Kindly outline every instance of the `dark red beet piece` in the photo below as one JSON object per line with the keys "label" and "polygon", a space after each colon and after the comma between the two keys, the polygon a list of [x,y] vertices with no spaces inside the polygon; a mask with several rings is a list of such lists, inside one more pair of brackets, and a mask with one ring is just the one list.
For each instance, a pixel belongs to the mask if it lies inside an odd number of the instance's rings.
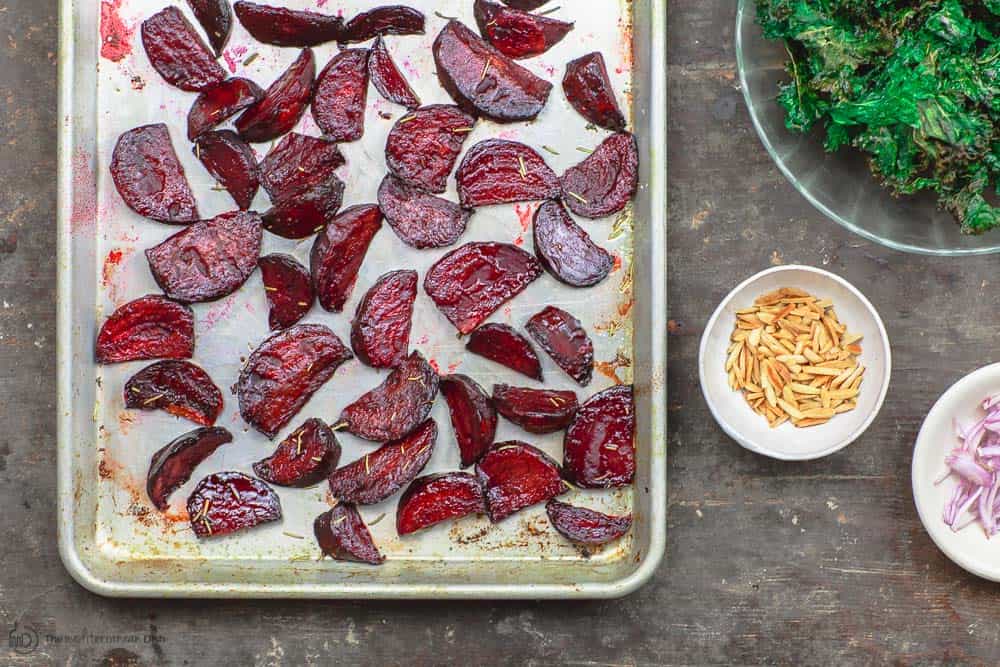
{"label": "dark red beet piece", "polygon": [[266,483],[239,472],[218,472],[202,479],[188,498],[187,507],[192,528],[198,538],[224,535],[281,519],[282,511],[278,496]]}
{"label": "dark red beet piece", "polygon": [[486,510],[483,488],[477,478],[469,473],[453,472],[422,477],[414,480],[401,497],[397,506],[396,519],[396,528],[399,535],[407,535],[450,519],[456,519],[472,514],[485,514]]}
{"label": "dark red beet piece", "polygon": [[636,470],[634,443],[635,424],[633,390],[630,385],[618,385],[596,394],[582,405],[565,435],[564,442],[564,473],[567,479],[578,486],[588,488],[608,488],[629,485],[632,481]]}
{"label": "dark red beet piece", "polygon": [[364,439],[376,442],[385,442],[400,439],[413,431],[426,419],[430,412],[439,387],[439,376],[419,352],[412,352],[387,378],[381,385],[365,394],[344,409],[339,420],[349,432]]}
{"label": "dark red beet piece", "polygon": [[320,303],[324,309],[333,312],[341,312],[346,302],[350,298],[359,271],[372,239],[381,227],[382,213],[377,205],[358,205],[344,210],[331,221],[316,239],[311,251],[310,262],[312,280]]}
{"label": "dark red beet piece", "polygon": [[418,273],[411,270],[397,270],[385,274],[372,286],[358,305],[351,329],[351,344],[357,358],[364,364],[374,368],[393,368],[403,361],[408,353],[414,303],[417,293]]}
{"label": "dark red beet piece", "polygon": [[612,516],[589,509],[578,507],[552,499],[547,503],[546,510],[553,527],[562,535],[575,543],[598,546],[619,539],[629,531],[632,523],[632,515]]}
{"label": "dark red beet piece", "polygon": [[319,138],[293,132],[285,136],[267,155],[261,163],[261,180],[273,203],[279,203],[291,201],[324,186],[334,174],[335,170],[345,164],[345,160],[336,143]]}
{"label": "dark red beet piece", "polygon": [[234,8],[238,19],[244,27],[256,40],[266,44],[287,47],[312,47],[340,39],[343,32],[344,23],[341,17],[306,11],[291,10],[283,7],[275,7],[242,1],[235,3]]}
{"label": "dark red beet piece", "polygon": [[261,100],[265,93],[255,82],[243,78],[230,78],[201,92],[196,99],[189,112],[187,122],[187,136],[192,141],[199,135],[215,127],[234,115]]}
{"label": "dark red beet piece", "polygon": [[562,84],[567,100],[585,119],[596,125],[612,131],[620,132],[625,129],[626,122],[617,102],[603,56],[600,52],[595,52],[572,61],[567,64]]}
{"label": "dark red beet piece", "polygon": [[142,23],[141,36],[144,48],[152,65],[166,82],[182,90],[199,92],[226,79],[226,73],[194,28],[177,7],[171,6],[162,10]]}
{"label": "dark red beet piece", "polygon": [[386,100],[406,107],[411,110],[420,106],[420,100],[396,65],[381,36],[375,40],[370,53],[368,62],[369,76],[376,89]]}
{"label": "dark red beet piece", "polygon": [[252,149],[234,132],[230,130],[205,132],[195,139],[193,151],[208,171],[230,194],[240,209],[245,210],[249,209],[258,190],[260,177],[258,164]]}
{"label": "dark red beet piece", "polygon": [[354,505],[347,503],[339,503],[338,505],[317,517],[314,522],[314,534],[323,554],[338,560],[378,565],[384,562],[385,558],[379,551],[373,540],[370,532]]}
{"label": "dark red beet piece", "polygon": [[364,132],[364,122],[369,78],[368,71],[369,50],[365,49],[348,49],[335,54],[317,78],[312,106],[313,116],[317,124],[329,140],[337,142],[350,142],[360,139]]}
{"label": "dark red beet piece", "polygon": [[466,139],[474,127],[476,119],[452,105],[431,105],[416,110],[397,121],[387,138],[386,147],[386,164],[393,174],[406,183],[432,193],[444,193],[447,188],[447,180],[453,169]]}
{"label": "dark red beet piece", "polygon": [[437,428],[435,422],[429,419],[421,424],[414,432],[403,438],[389,443],[332,473],[329,478],[330,490],[332,496],[342,501],[364,505],[376,504],[388,498],[413,480],[427,464],[431,457],[437,436]]}
{"label": "dark red beet piece", "polygon": [[264,98],[244,111],[235,124],[237,130],[243,138],[249,142],[256,143],[268,142],[288,132],[296,125],[312,99],[313,84],[315,76],[315,64],[313,52],[307,47],[290,66],[266,91]]}
{"label": "dark red beet piece", "polygon": [[148,295],[127,303],[117,308],[101,327],[96,344],[96,362],[102,364],[108,364],[132,361],[158,359],[189,359],[194,353],[194,316],[191,308],[159,295]]}
{"label": "dark red beet piece", "polygon": [[269,325],[272,330],[285,329],[300,321],[311,308],[315,298],[311,278],[307,269],[291,256],[282,254],[272,254],[261,258],[258,263],[261,270],[263,282],[269,306]]}
{"label": "dark red beet piece", "polygon": [[514,8],[526,11],[531,11],[539,8],[550,1],[548,0],[503,0],[504,4]]}
{"label": "dark red beet piece", "polygon": [[126,382],[123,393],[125,407],[133,409],[152,410],[161,409],[170,414],[187,419],[202,426],[213,426],[223,407],[223,397],[221,392],[204,370],[190,362],[179,360],[168,360],[155,363],[139,371]]}
{"label": "dark red beet piece", "polygon": [[518,294],[541,275],[542,269],[534,257],[514,245],[499,243],[469,243],[450,252],[430,268],[425,276],[424,289],[440,310],[463,335],[472,331],[500,307]]}
{"label": "dark red beet piece", "polygon": [[495,524],[520,510],[545,501],[564,493],[567,489],[561,477],[558,464],[542,451],[519,440],[495,444],[476,467],[476,475],[485,487],[488,513],[491,521]]}
{"label": "dark red beet piece", "polygon": [[253,212],[235,212],[223,214],[211,220],[195,223],[145,251],[153,277],[168,297],[184,302],[204,302],[218,299],[239,289],[256,268],[262,239],[261,217]]}
{"label": "dark red beet piece", "polygon": [[400,240],[412,247],[419,249],[447,247],[454,244],[466,229],[471,212],[448,200],[425,192],[419,188],[408,185],[389,173],[383,180],[378,191],[379,204],[387,221]]}
{"label": "dark red beet piece", "polygon": [[564,38],[574,28],[573,24],[544,16],[532,14],[522,10],[508,8],[486,0],[476,0],[474,7],[474,15],[481,34],[491,44],[507,56],[517,59],[528,58],[543,54]]}
{"label": "dark red beet piece", "polygon": [[489,397],[479,384],[466,375],[455,374],[441,377],[440,390],[448,404],[453,428],[460,451],[462,468],[471,466],[484,456],[494,441],[497,424],[497,413]]}
{"label": "dark red beet piece", "polygon": [[526,201],[552,199],[558,198],[561,193],[559,179],[536,151],[521,143],[497,139],[488,139],[477,144],[467,152],[456,174],[459,197],[462,206],[468,208]]}
{"label": "dark red beet piece", "polygon": [[263,214],[263,224],[265,229],[271,233],[284,238],[293,239],[303,239],[318,233],[336,216],[341,206],[345,185],[337,176],[332,176],[325,184],[300,196],[277,204]]}
{"label": "dark red beet piece", "polygon": [[291,420],[318,389],[331,378],[338,367],[353,356],[350,351],[331,330],[324,326],[315,324],[299,324],[270,336],[251,355],[243,369],[235,387],[243,419],[259,431],[272,438]]}
{"label": "dark red beet piece", "polygon": [[623,210],[638,189],[638,150],[635,137],[628,133],[619,133],[610,136],[581,163],[567,170],[561,179],[564,201],[571,211],[583,217],[597,219]]}
{"label": "dark red beet piece", "polygon": [[209,42],[214,50],[216,57],[220,57],[230,37],[232,26],[232,11],[228,0],[188,0],[188,4],[198,21],[206,32]]}
{"label": "dark red beet piece", "polygon": [[507,419],[533,434],[544,434],[556,432],[565,429],[571,422],[579,407],[577,395],[573,392],[514,387],[503,384],[495,384],[493,388],[493,401],[497,411]]}
{"label": "dark red beet piece", "polygon": [[110,170],[117,190],[128,207],[140,215],[161,222],[179,224],[195,222],[199,217],[196,201],[186,178],[184,169],[176,155],[166,124],[159,123],[134,128],[123,133],[118,139],[111,158]]}
{"label": "dark red beet piece", "polygon": [[412,8],[400,5],[378,7],[358,14],[347,22],[342,40],[351,43],[356,43],[369,41],[379,35],[391,34],[396,35],[405,35],[424,34],[425,19],[422,13]]}
{"label": "dark red beet piece", "polygon": [[498,122],[514,122],[532,120],[539,114],[546,104],[552,85],[516,63],[481,38],[460,22],[451,20],[436,39],[433,48],[438,77],[442,85],[456,103],[469,113],[488,117]]}
{"label": "dark red beet piece", "polygon": [[530,342],[523,336],[508,325],[499,323],[490,323],[477,328],[470,336],[466,346],[467,351],[491,360],[538,381],[543,381],[543,375],[540,361]]}
{"label": "dark red beet piece", "polygon": [[271,456],[253,464],[254,473],[264,481],[280,486],[301,488],[319,484],[335,469],[340,459],[341,449],[333,431],[321,419],[311,418],[305,422],[282,441]]}
{"label": "dark red beet piece", "polygon": [[608,252],[594,243],[588,233],[574,221],[559,201],[549,201],[542,204],[535,213],[533,227],[534,248],[536,256],[548,272],[563,283],[576,287],[588,287],[603,281],[613,268],[614,260]]}
{"label": "dark red beet piece", "polygon": [[233,440],[231,433],[224,428],[212,427],[196,429],[178,437],[154,454],[148,470],[146,487],[148,496],[156,508],[163,511],[168,508],[170,494],[189,480],[195,468],[212,454],[220,446]]}
{"label": "dark red beet piece", "polygon": [[594,367],[593,346],[591,339],[577,318],[565,311],[556,307],[548,306],[530,319],[524,327],[531,336],[555,362],[562,369],[582,386],[587,386],[591,380]]}

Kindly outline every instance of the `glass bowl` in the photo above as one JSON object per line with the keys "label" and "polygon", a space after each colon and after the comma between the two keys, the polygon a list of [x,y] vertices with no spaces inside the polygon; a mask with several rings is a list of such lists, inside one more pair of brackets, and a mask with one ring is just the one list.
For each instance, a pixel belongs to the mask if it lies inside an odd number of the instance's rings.
{"label": "glass bowl", "polygon": [[847,148],[831,154],[824,151],[819,133],[801,134],[789,131],[784,124],[784,111],[776,102],[779,84],[788,80],[784,67],[788,57],[782,42],[766,40],[755,20],[755,0],[740,0],[737,13],[736,52],[740,82],[752,121],[765,147],[779,168],[800,193],[826,216],[861,236],[897,250],[915,253],[950,256],[1000,253],[1000,234],[996,231],[977,236],[962,234],[958,224],[950,214],[939,209],[932,194],[895,198],[874,179],[861,152]]}

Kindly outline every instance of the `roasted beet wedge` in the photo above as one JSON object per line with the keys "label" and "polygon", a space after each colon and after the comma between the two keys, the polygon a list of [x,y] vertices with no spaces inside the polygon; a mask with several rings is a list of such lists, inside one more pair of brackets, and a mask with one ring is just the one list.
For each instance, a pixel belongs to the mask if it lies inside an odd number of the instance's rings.
{"label": "roasted beet wedge", "polygon": [[329,328],[316,324],[299,324],[270,336],[252,354],[241,372],[236,388],[242,418],[259,431],[272,438],[286,425],[321,386],[332,377],[338,367],[353,356],[349,350]]}
{"label": "roasted beet wedge", "polygon": [[274,204],[292,201],[314,190],[324,187],[335,174],[335,171],[345,163],[345,159],[335,143],[319,138],[292,132],[285,136],[267,155],[261,163],[261,175],[262,183]]}
{"label": "roasted beet wedge", "polygon": [[376,546],[369,530],[354,505],[340,502],[337,506],[317,517],[314,522],[314,534],[324,555],[330,556],[336,560],[356,562],[377,565],[383,563],[385,559]]}
{"label": "roasted beet wedge", "polygon": [[250,146],[231,130],[205,132],[195,139],[193,151],[208,171],[229,193],[240,209],[248,211],[260,186],[260,177],[258,163]]}
{"label": "roasted beet wedge", "polygon": [[221,392],[204,370],[190,362],[179,360],[165,360],[153,364],[136,373],[126,382],[123,393],[125,407],[133,409],[152,410],[161,409],[170,414],[187,419],[202,426],[213,426],[223,407],[223,397]]}
{"label": "roasted beet wedge", "polygon": [[632,515],[618,516],[611,516],[590,509],[578,507],[552,499],[546,505],[547,514],[553,526],[561,535],[578,544],[598,546],[619,539],[631,529]]}
{"label": "roasted beet wedge", "polygon": [[230,36],[232,27],[232,10],[228,0],[188,0],[188,4],[198,21],[205,31],[217,57],[221,56]]}
{"label": "roasted beet wedge", "polygon": [[625,129],[626,121],[618,105],[603,56],[600,52],[595,52],[572,61],[567,64],[562,84],[567,100],[585,119],[596,125],[619,133]]}
{"label": "roasted beet wedge", "polygon": [[215,127],[234,115],[264,98],[264,91],[255,83],[245,78],[230,78],[201,92],[196,99],[189,112],[187,122],[189,140],[194,140],[197,136]]}
{"label": "roasted beet wedge", "polygon": [[368,63],[369,76],[376,89],[386,100],[403,106],[409,109],[414,109],[420,106],[420,100],[396,65],[381,36],[375,40],[370,53]]}
{"label": "roasted beet wedge", "polygon": [[269,306],[269,325],[272,330],[286,329],[301,320],[310,309],[315,299],[311,278],[307,269],[291,256],[283,254],[273,254],[260,258],[258,264],[261,270],[263,282]]}
{"label": "roasted beet wedge", "polygon": [[564,473],[567,479],[578,486],[589,488],[608,488],[628,485],[633,480],[636,467],[635,461],[634,438],[635,425],[633,391],[630,385],[621,385],[612,387],[593,396],[583,404],[566,432],[564,442]]}
{"label": "roasted beet wedge", "polygon": [[340,39],[343,32],[344,23],[341,17],[328,15],[307,11],[300,11],[242,1],[235,3],[234,7],[238,20],[255,39],[263,43],[286,47],[312,47]]}
{"label": "roasted beet wedge", "polygon": [[566,491],[557,463],[542,451],[519,440],[495,444],[476,467],[476,475],[485,488],[488,513],[491,521],[496,523],[516,512],[533,505],[544,502]]}
{"label": "roasted beet wedge", "polygon": [[414,352],[397,367],[382,384],[362,396],[343,410],[339,422],[351,433],[368,441],[383,442],[401,439],[416,429],[429,415],[439,387],[439,376],[419,352]]}
{"label": "roasted beet wedge", "polygon": [[517,295],[541,275],[542,269],[534,257],[514,245],[499,243],[469,243],[450,252],[430,268],[425,276],[424,289],[440,310],[463,335],[472,331],[502,305]]}
{"label": "roasted beet wedge", "polygon": [[452,98],[468,113],[485,116],[499,122],[515,122],[533,120],[546,105],[552,85],[516,63],[481,38],[460,22],[452,19],[436,38],[433,49],[439,81]]}
{"label": "roasted beet wedge", "polygon": [[168,508],[170,494],[189,480],[195,468],[212,454],[220,446],[232,441],[233,437],[228,430],[218,427],[200,428],[178,437],[153,455],[147,475],[147,493],[156,508],[163,511]]}
{"label": "roasted beet wedge", "polygon": [[504,54],[515,59],[529,58],[543,54],[560,41],[573,29],[573,24],[520,10],[507,8],[487,0],[476,0],[474,7],[474,15],[481,34],[487,41]]}
{"label": "roasted beet wedge", "polygon": [[497,413],[489,397],[479,384],[466,375],[454,374],[441,377],[440,390],[448,404],[452,424],[460,452],[462,467],[469,467],[482,458],[493,443],[497,425]]}
{"label": "roasted beet wedge", "polygon": [[561,391],[514,387],[503,384],[493,385],[493,402],[497,411],[507,419],[533,434],[546,434],[563,430],[570,424],[579,407],[577,396],[573,391]]}
{"label": "roasted beet wedge", "polygon": [[324,309],[333,312],[341,312],[346,302],[350,298],[360,268],[372,240],[381,227],[382,213],[377,205],[359,205],[344,210],[331,221],[316,239],[311,251],[310,262],[312,280],[320,303]]}
{"label": "roasted beet wedge", "polygon": [[470,208],[516,202],[559,198],[561,191],[558,178],[536,151],[521,143],[497,139],[488,139],[473,146],[466,154],[456,174],[460,202],[463,207]]}
{"label": "roasted beet wedge", "polygon": [[414,480],[401,497],[397,506],[396,519],[396,529],[400,536],[410,534],[448,520],[456,519],[472,514],[486,514],[484,491],[479,481],[473,474],[459,472],[452,472],[422,477]]}
{"label": "roasted beet wedge", "polygon": [[345,185],[337,176],[333,176],[320,187],[303,194],[298,198],[293,198],[275,205],[263,214],[263,224],[265,229],[271,233],[287,239],[302,239],[317,234],[331,220],[335,218],[342,202]]}
{"label": "roasted beet wedge", "polygon": [[194,353],[194,316],[191,308],[159,295],[148,295],[119,306],[102,326],[98,335],[96,345],[96,362],[104,364],[156,359],[189,359]]}
{"label": "roasted beet wedge", "polygon": [[448,180],[466,139],[475,126],[476,119],[452,105],[431,105],[416,110],[397,121],[387,138],[386,149],[386,163],[390,171],[407,184],[415,186],[432,193],[445,193]]}
{"label": "roasted beet wedge", "polygon": [[239,289],[256,268],[262,239],[261,217],[253,212],[236,212],[224,214],[210,220],[193,224],[145,252],[153,277],[168,297],[184,302],[204,302],[218,299]]}
{"label": "roasted beet wedge", "polygon": [[319,484],[338,466],[341,453],[341,447],[332,430],[321,419],[313,418],[306,421],[281,442],[274,453],[269,457],[253,464],[254,473],[267,482],[280,486],[301,488]]}
{"label": "roasted beet wedge", "polygon": [[454,244],[465,231],[471,212],[448,200],[425,192],[419,188],[408,185],[390,173],[383,180],[378,192],[379,205],[389,225],[400,239],[409,246],[419,249],[447,247]]}
{"label": "roasted beet wedge", "polygon": [[199,216],[196,201],[186,178],[184,169],[177,157],[166,125],[161,123],[137,127],[127,131],[120,136],[113,151],[110,167],[111,174],[117,190],[128,207],[142,216],[165,223],[182,224],[196,221]]}
{"label": "roasted beet wedge", "polygon": [[591,380],[594,367],[593,346],[591,339],[577,318],[562,309],[549,306],[532,317],[524,326],[531,336],[555,362],[563,370],[582,386],[587,386]]}
{"label": "roasted beet wedge", "polygon": [[543,375],[540,361],[530,342],[523,336],[508,325],[499,323],[490,323],[477,328],[470,336],[466,346],[467,351],[495,362],[533,379],[543,382]]}
{"label": "roasted beet wedge", "polygon": [[394,368],[407,358],[414,304],[417,293],[418,273],[411,270],[396,270],[381,276],[366,294],[357,307],[351,330],[351,344],[355,354],[362,363],[374,368]]}
{"label": "roasted beet wedge", "polygon": [[166,82],[182,90],[199,92],[226,79],[225,71],[205,44],[198,33],[177,7],[171,6],[162,10],[142,23],[141,36],[144,48],[152,65]]}
{"label": "roasted beet wedge", "polygon": [[218,472],[202,479],[187,500],[187,507],[192,528],[198,538],[224,535],[282,519],[282,511],[278,496],[266,483],[238,472]]}
{"label": "roasted beet wedge", "polygon": [[356,43],[369,41],[379,35],[391,34],[396,35],[405,35],[424,34],[425,28],[425,19],[422,13],[410,7],[399,5],[378,7],[358,14],[347,22],[342,41],[350,43]]}
{"label": "roasted beet wedge", "polygon": [[536,256],[548,272],[563,283],[576,287],[588,287],[603,281],[613,268],[614,260],[608,252],[594,243],[588,233],[574,221],[559,201],[549,201],[542,204],[535,213],[533,227],[534,248]]}
{"label": "roasted beet wedge", "polygon": [[364,505],[376,504],[388,498],[413,480],[427,464],[431,457],[437,436],[437,428],[434,421],[429,419],[406,437],[389,443],[332,473],[329,478],[331,496],[342,501]]}
{"label": "roasted beet wedge", "polygon": [[296,125],[312,99],[313,84],[315,76],[315,64],[313,52],[307,47],[292,64],[267,90],[263,99],[246,109],[235,123],[236,129],[247,142],[260,143],[271,141],[288,132]]}
{"label": "roasted beet wedge", "polygon": [[619,133],[610,136],[581,163],[567,170],[561,179],[564,203],[576,214],[587,218],[596,219],[622,211],[635,194],[638,182],[638,149],[634,136],[628,133]]}
{"label": "roasted beet wedge", "polygon": [[369,76],[368,71],[369,50],[365,49],[348,49],[335,54],[317,78],[312,106],[313,117],[327,139],[337,142],[350,142],[360,139],[363,135]]}
{"label": "roasted beet wedge", "polygon": [[503,0],[504,4],[514,8],[526,11],[532,11],[539,8],[549,2],[549,0]]}

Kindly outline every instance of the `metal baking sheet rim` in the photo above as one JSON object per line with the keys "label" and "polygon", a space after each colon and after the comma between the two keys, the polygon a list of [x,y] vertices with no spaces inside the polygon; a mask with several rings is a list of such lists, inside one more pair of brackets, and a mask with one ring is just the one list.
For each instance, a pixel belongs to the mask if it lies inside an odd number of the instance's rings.
{"label": "metal baking sheet rim", "polygon": [[386,599],[532,599],[615,598],[630,594],[649,581],[663,560],[666,543],[666,306],[666,189],[667,102],[666,95],[666,0],[633,3],[637,14],[641,5],[648,7],[648,57],[638,60],[648,66],[636,71],[636,80],[648,84],[648,114],[636,116],[636,132],[647,149],[643,155],[648,168],[649,225],[643,239],[648,245],[644,252],[652,268],[641,298],[643,311],[648,313],[649,358],[645,360],[650,382],[643,402],[650,407],[647,428],[636,436],[650,447],[648,511],[649,539],[638,566],[626,576],[611,581],[570,584],[510,583],[461,584],[445,583],[409,584],[379,583],[353,584],[290,584],[183,582],[123,582],[96,574],[76,544],[74,517],[79,490],[73,448],[73,418],[79,406],[74,403],[73,363],[80,363],[73,350],[73,253],[71,227],[74,197],[73,158],[79,121],[75,118],[76,81],[75,36],[77,16],[75,0],[61,0],[59,18],[60,53],[59,58],[58,224],[57,357],[57,421],[58,453],[57,473],[59,554],[67,570],[80,585],[95,593],[110,597]]}

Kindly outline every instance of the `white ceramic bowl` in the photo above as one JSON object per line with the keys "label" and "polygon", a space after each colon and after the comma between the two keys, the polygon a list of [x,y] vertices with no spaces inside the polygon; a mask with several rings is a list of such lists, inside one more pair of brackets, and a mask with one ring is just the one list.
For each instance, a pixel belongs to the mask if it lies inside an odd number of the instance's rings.
{"label": "white ceramic bowl", "polygon": [[[766,270],[748,279],[727,295],[710,319],[702,337],[699,355],[699,369],[702,392],[715,419],[727,434],[748,450],[782,460],[811,460],[831,454],[849,445],[867,429],[878,414],[887,392],[891,374],[891,354],[888,337],[882,321],[872,304],[855,288],[845,280],[827,271],[811,267],[790,265]],[[863,335],[861,361],[866,368],[856,410],[839,415],[824,425],[801,429],[787,423],[773,430],[764,418],[754,412],[741,394],[729,388],[725,370],[726,352],[735,324],[737,310],[751,306],[756,298],[782,287],[802,288],[820,299],[831,299],[840,320],[849,330]]]}

